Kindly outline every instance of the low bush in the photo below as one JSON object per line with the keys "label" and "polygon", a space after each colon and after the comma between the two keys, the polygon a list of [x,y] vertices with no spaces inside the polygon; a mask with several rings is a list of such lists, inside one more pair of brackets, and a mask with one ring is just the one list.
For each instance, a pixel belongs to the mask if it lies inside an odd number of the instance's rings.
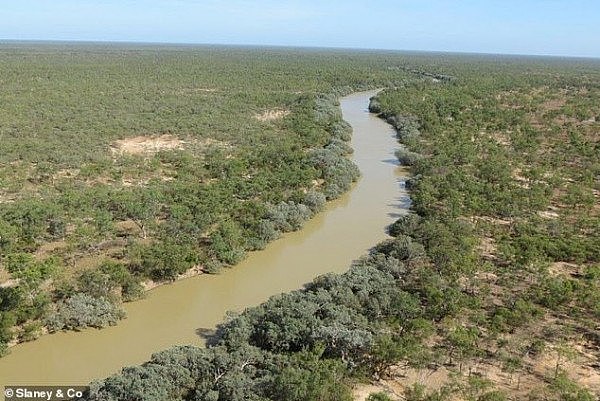
{"label": "low bush", "polygon": [[46,321],[46,325],[50,331],[56,331],[66,329],[76,330],[91,327],[101,328],[110,325],[114,325],[119,320],[125,317],[125,311],[105,298],[95,298],[87,294],[79,293],[57,304],[55,312],[50,315]]}

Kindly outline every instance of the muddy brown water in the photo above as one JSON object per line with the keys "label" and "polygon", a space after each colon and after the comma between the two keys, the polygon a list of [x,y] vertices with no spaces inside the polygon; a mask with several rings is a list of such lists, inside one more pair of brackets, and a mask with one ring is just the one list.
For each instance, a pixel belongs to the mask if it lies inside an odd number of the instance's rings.
{"label": "muddy brown water", "polygon": [[14,346],[9,355],[0,359],[0,385],[37,384],[73,385],[84,384],[119,371],[124,366],[138,364],[148,359],[152,353],[180,344],[203,345],[201,333],[215,327],[229,310],[239,311],[246,307],[256,305],[276,294],[299,288],[319,275],[330,272],[344,272],[352,262],[376,243],[386,238],[385,227],[406,211],[409,201],[403,186],[405,172],[396,163],[393,152],[397,145],[393,129],[382,120],[368,113],[367,108],[369,99],[376,91],[354,93],[341,99],[343,118],[353,126],[353,159],[361,169],[362,177],[352,190],[336,201],[329,203],[324,211],[305,224],[300,231],[288,234],[268,245],[265,250],[251,253],[242,263],[217,275],[201,275],[150,290],[145,299],[124,305],[129,317],[116,325],[101,330],[89,329],[79,332],[64,332],[42,336],[39,340]]}

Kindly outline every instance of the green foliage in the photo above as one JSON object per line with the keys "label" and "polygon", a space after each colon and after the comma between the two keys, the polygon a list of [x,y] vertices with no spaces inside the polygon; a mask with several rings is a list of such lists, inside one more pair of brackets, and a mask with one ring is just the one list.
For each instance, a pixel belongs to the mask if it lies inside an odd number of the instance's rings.
{"label": "green foliage", "polygon": [[399,218],[393,223],[388,227],[388,232],[391,236],[396,237],[401,235],[412,236],[416,235],[421,219],[417,214],[409,213]]}
{"label": "green foliage", "polygon": [[56,331],[66,329],[81,329],[89,327],[93,327],[100,328],[108,325],[112,325],[116,324],[118,320],[123,318],[126,315],[122,309],[105,298],[95,298],[86,294],[79,293],[57,304],[56,309],[46,320],[46,325],[50,331]]}
{"label": "green foliage", "polygon": [[450,392],[443,388],[437,391],[428,392],[425,385],[417,383],[415,383],[410,387],[406,388],[404,394],[406,401],[443,401],[448,400],[450,396]]}
{"label": "green foliage", "polygon": [[319,358],[318,352],[300,352],[289,359],[274,379],[271,395],[272,399],[278,399],[294,401],[322,400],[327,401],[348,401],[352,400],[350,389],[344,382],[344,365],[337,361]]}
{"label": "green foliage", "polygon": [[242,231],[238,225],[231,221],[224,221],[219,227],[210,237],[211,241],[210,249],[216,259],[221,262],[232,265],[237,263],[242,260],[245,255],[245,242]]}
{"label": "green foliage", "polygon": [[[323,206],[323,200],[339,197],[360,175],[348,157],[351,129],[341,118],[336,96],[359,88],[391,87],[371,101],[370,108],[394,126],[403,148],[396,155],[414,174],[405,184],[411,194],[412,212],[389,227],[393,238],[380,244],[344,274],[320,277],[300,291],[278,296],[229,320],[219,328],[219,336],[209,348],[179,347],[154,355],[151,361],[95,384],[91,398],[101,400],[136,399],[144,400],[347,399],[346,375],[379,374],[396,363],[422,367],[436,358],[424,340],[437,333],[439,352],[463,362],[482,356],[478,347],[487,335],[510,334],[546,313],[577,313],[592,322],[599,316],[598,279],[593,268],[580,275],[550,277],[538,267],[563,261],[588,265],[600,262],[599,220],[593,204],[599,170],[597,161],[598,61],[508,58],[493,56],[409,55],[391,53],[199,48],[160,50],[144,48],[26,49],[17,47],[3,51],[2,75],[7,86],[1,95],[0,123],[1,165],[0,253],[18,287],[0,292],[0,348],[13,338],[14,324],[27,324],[27,332],[36,332],[30,322],[45,317],[50,292],[40,288],[62,266],[52,258],[40,261],[31,256],[49,242],[64,241],[68,248],[54,252],[61,257],[99,252],[107,241],[123,238],[122,264],[105,265],[76,277],[76,282],[56,284],[53,293],[59,301],[47,324],[55,329],[110,325],[122,315],[112,301],[139,293],[139,279],[171,280],[202,261],[207,272],[239,261],[247,250],[262,248],[282,232],[297,229]],[[136,154],[121,154],[116,141],[141,136],[153,138],[168,134],[183,147]],[[587,393],[558,375],[554,388],[557,399],[589,399]],[[485,388],[483,381],[470,380],[469,398],[502,399],[500,394]],[[450,390],[428,393],[418,386],[407,391],[407,400],[442,400]],[[272,108],[291,111],[281,120],[265,121],[252,117]],[[548,95],[564,96],[566,104],[553,111]],[[483,273],[493,273],[496,299],[492,299]],[[488,240],[491,255],[481,255],[482,240]],[[558,219],[547,213],[551,206],[560,212]]]}
{"label": "green foliage", "polygon": [[507,401],[508,399],[506,395],[503,392],[499,391],[491,391],[482,395],[477,398],[478,401]]}
{"label": "green foliage", "polygon": [[[15,313],[19,325],[36,315],[43,320],[48,309],[43,300],[54,302],[67,299],[78,291],[109,298],[134,299],[141,295],[140,279],[171,280],[201,262],[207,272],[239,262],[248,250],[261,249],[282,232],[299,228],[307,218],[322,209],[326,197],[333,198],[346,191],[359,172],[349,160],[351,128],[342,118],[337,97],[353,90],[377,87],[399,76],[386,68],[394,62],[386,55],[265,49],[161,48],[159,64],[154,49],[134,46],[63,46],[29,44],[0,46],[3,61],[0,72],[9,84],[0,96],[0,120],[11,124],[0,124],[0,187],[0,259],[21,261],[11,264],[11,278],[18,280],[26,293]],[[119,277],[95,267],[81,275],[60,274],[55,276],[39,255],[50,261],[56,256],[56,271],[66,270],[59,261],[74,263],[89,256],[118,259],[130,273]],[[284,118],[263,121],[256,117],[271,110],[290,111]],[[312,153],[327,152],[327,164],[315,165]],[[269,207],[284,214],[271,221]]]}
{"label": "green foliage", "polygon": [[311,164],[317,169],[321,171],[321,177],[325,182],[324,193],[328,199],[334,199],[340,196],[341,194],[349,189],[351,184],[359,178],[360,173],[357,167],[349,160],[334,149],[323,148],[313,151],[310,156]]}
{"label": "green foliage", "polygon": [[13,313],[4,311],[0,311],[0,343],[5,344],[13,339],[13,333],[12,326],[16,323],[16,319]]}
{"label": "green foliage", "polygon": [[44,280],[49,278],[55,271],[59,269],[59,261],[55,258],[50,258],[40,262],[36,261],[32,255],[24,253],[17,253],[13,254],[9,254],[6,258],[6,267],[13,277],[22,280],[24,284],[31,286],[37,286]]}
{"label": "green foliage", "polygon": [[522,299],[516,299],[513,303],[506,306],[500,306],[492,313],[492,327],[497,330],[506,331],[525,325],[542,315],[542,310],[530,301]]}
{"label": "green foliage", "polygon": [[0,287],[0,311],[5,311],[5,312],[17,309],[18,306],[22,303],[24,295],[22,288],[18,287]]}
{"label": "green foliage", "polygon": [[309,207],[303,204],[297,204],[293,202],[282,202],[276,205],[268,205],[268,210],[267,219],[273,223],[275,230],[282,232],[286,232],[298,230],[308,218],[312,215],[311,210]]}
{"label": "green foliage", "polygon": [[165,241],[148,245],[140,245],[131,249],[131,260],[130,269],[135,273],[157,280],[171,280],[175,279],[177,275],[185,272],[198,263],[198,256],[194,248],[189,245],[180,245],[170,242]]}
{"label": "green foliage", "polygon": [[558,399],[566,401],[595,401],[595,396],[586,389],[581,387],[576,383],[569,379],[565,372],[561,372],[554,380],[551,385],[552,390]]}
{"label": "green foliage", "polygon": [[116,262],[110,260],[106,260],[96,269],[87,270],[81,273],[77,280],[80,292],[90,295],[95,298],[112,298],[118,293],[123,300],[127,301],[139,298],[142,294],[143,289],[138,278],[132,275],[124,264]]}
{"label": "green foliage", "polygon": [[[367,401],[392,401],[392,397],[391,399],[390,396],[383,392],[379,392],[377,393],[372,393],[368,395]],[[370,108],[371,110],[371,105]]]}
{"label": "green foliage", "polygon": [[412,152],[404,148],[402,148],[395,151],[396,156],[401,165],[408,166],[412,166],[422,159],[422,157],[419,153]]}

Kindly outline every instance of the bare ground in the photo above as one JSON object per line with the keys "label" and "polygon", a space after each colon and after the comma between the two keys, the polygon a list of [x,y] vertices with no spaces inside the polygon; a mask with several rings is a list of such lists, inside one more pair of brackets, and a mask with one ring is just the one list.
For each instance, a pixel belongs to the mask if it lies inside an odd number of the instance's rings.
{"label": "bare ground", "polygon": [[171,135],[166,134],[159,136],[138,136],[115,141],[111,146],[111,152],[119,154],[128,154],[139,155],[156,153],[163,150],[169,150],[182,149],[185,142]]}
{"label": "bare ground", "polygon": [[292,113],[288,110],[280,109],[271,109],[269,110],[265,110],[264,112],[257,114],[254,115],[254,118],[262,122],[266,122],[280,119]]}

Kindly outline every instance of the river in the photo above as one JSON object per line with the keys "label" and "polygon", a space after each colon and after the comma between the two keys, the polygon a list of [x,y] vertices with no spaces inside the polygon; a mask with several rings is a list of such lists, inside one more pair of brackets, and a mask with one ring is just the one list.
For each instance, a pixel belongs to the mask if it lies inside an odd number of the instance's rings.
{"label": "river", "polygon": [[202,275],[158,287],[148,292],[145,299],[124,305],[129,317],[114,326],[99,330],[89,329],[79,332],[64,332],[42,336],[39,340],[14,346],[9,355],[0,359],[0,385],[42,384],[71,385],[84,384],[119,371],[121,367],[140,363],[148,359],[152,353],[179,344],[203,345],[201,334],[222,321],[227,310],[238,310],[261,303],[273,295],[295,289],[324,273],[345,271],[353,261],[378,242],[386,238],[385,227],[407,210],[409,199],[404,189],[404,170],[398,166],[393,151],[398,146],[393,128],[367,111],[369,99],[376,91],[354,93],[341,99],[343,118],[353,126],[352,146],[355,151],[352,157],[363,175],[353,189],[339,199],[328,204],[325,210],[306,223],[300,231],[286,234],[267,246],[265,250],[252,253],[240,264],[217,275]]}

